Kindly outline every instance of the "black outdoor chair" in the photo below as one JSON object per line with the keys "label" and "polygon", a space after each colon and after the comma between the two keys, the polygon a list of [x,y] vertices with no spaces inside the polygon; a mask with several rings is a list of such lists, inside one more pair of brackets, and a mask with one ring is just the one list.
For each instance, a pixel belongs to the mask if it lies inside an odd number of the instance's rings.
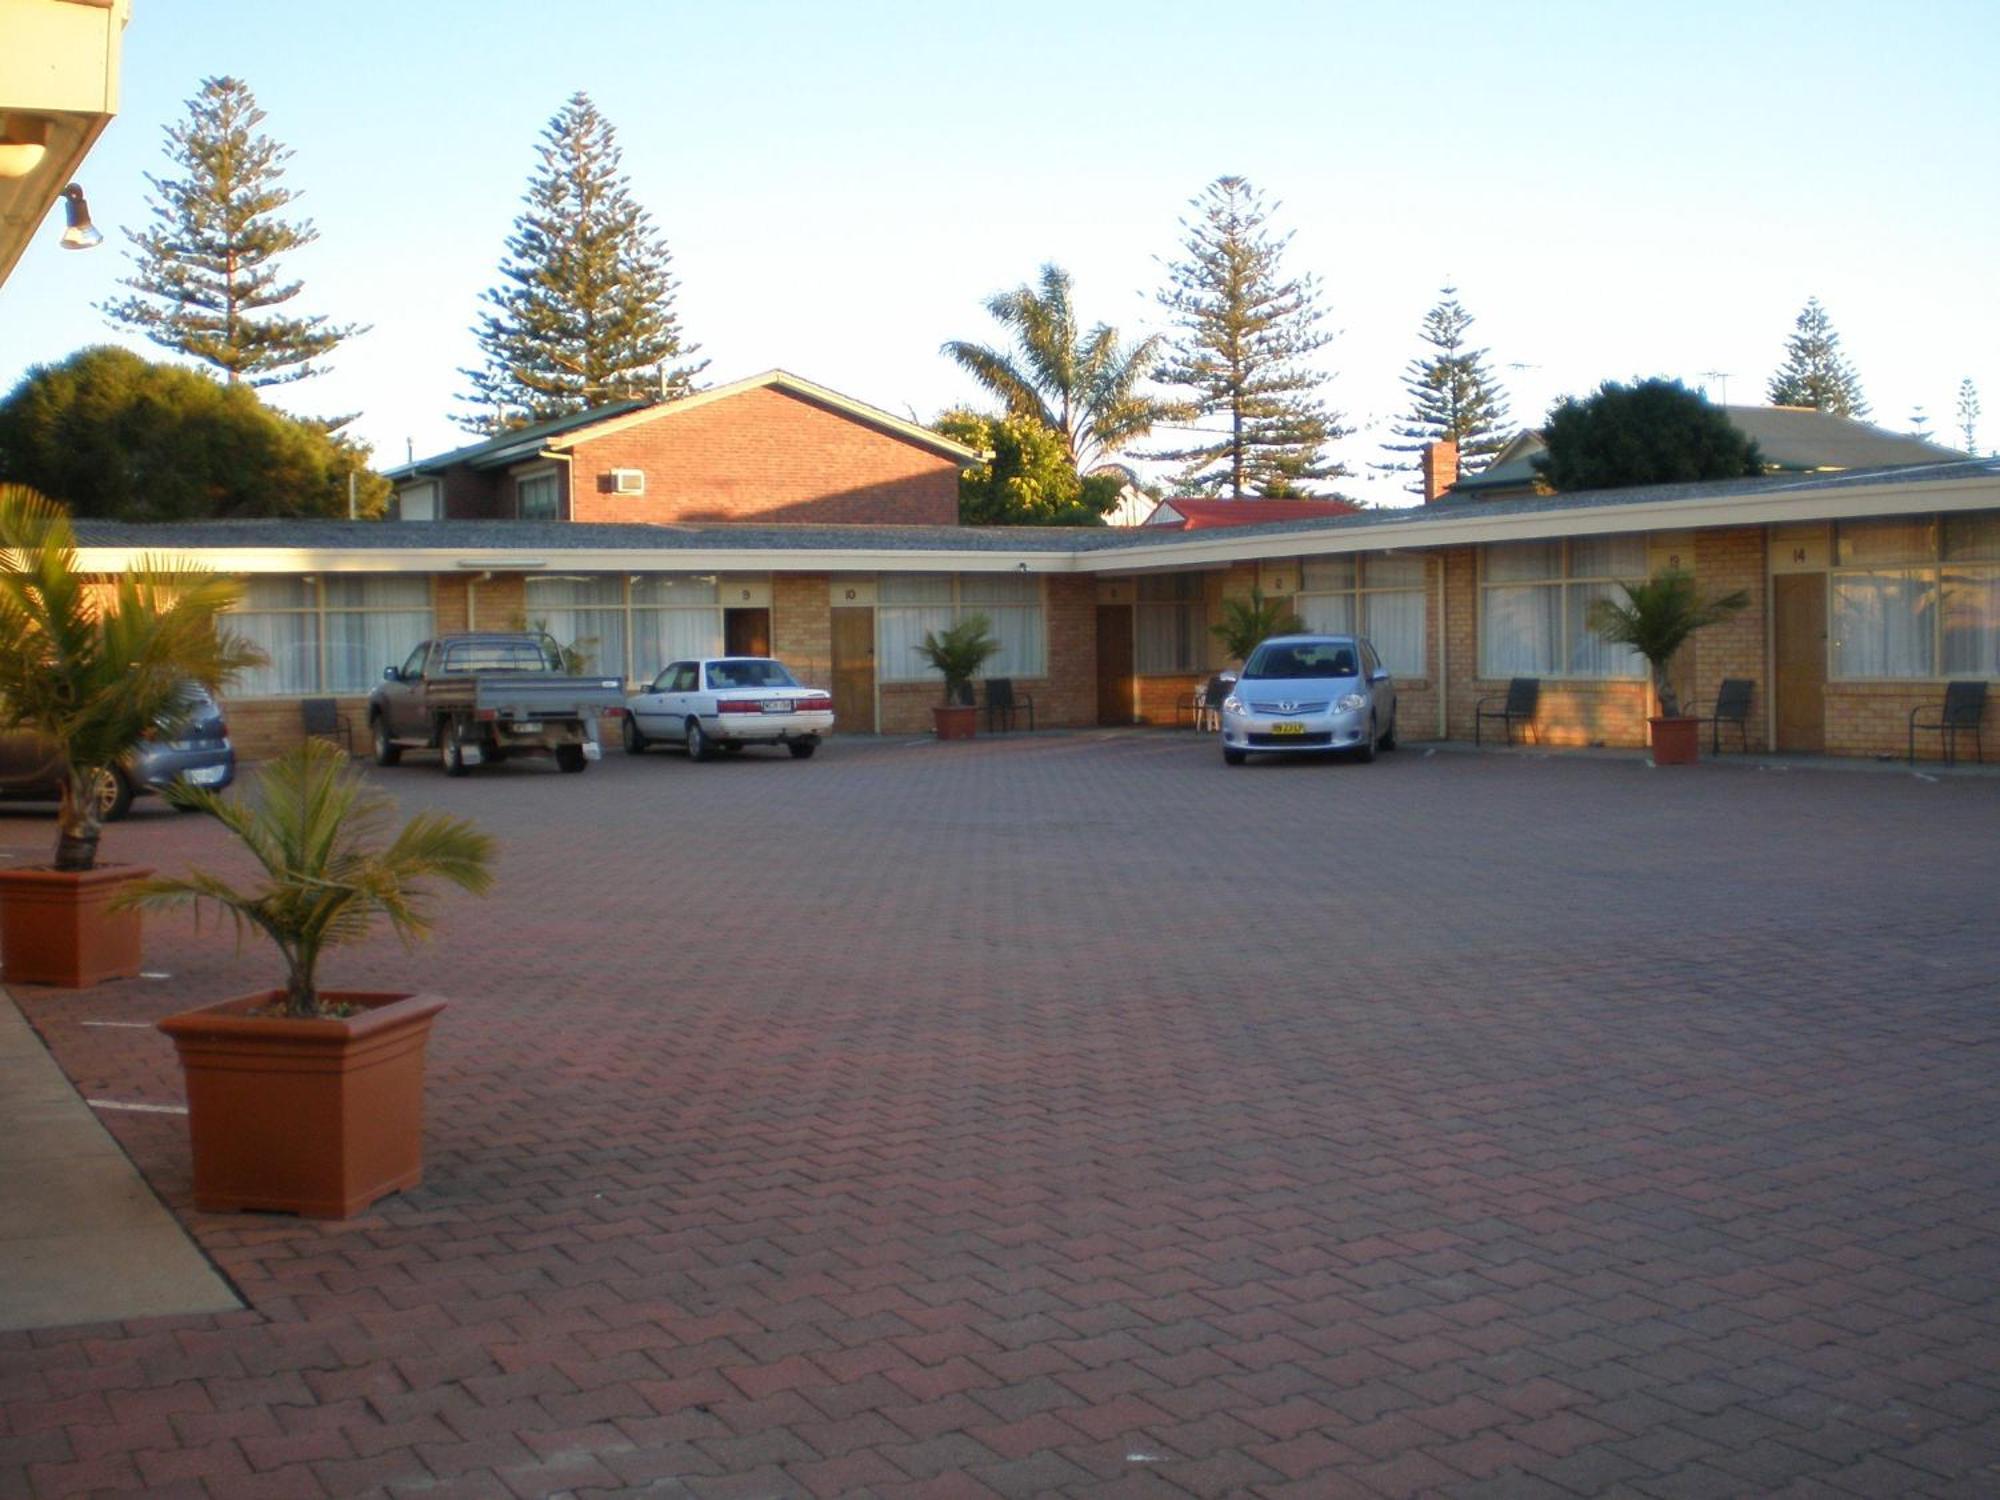
{"label": "black outdoor chair", "polygon": [[1747,725],[1753,692],[1753,682],[1749,679],[1723,679],[1710,712],[1704,714],[1697,711],[1694,715],[1698,720],[1711,726],[1711,754],[1719,754],[1719,734],[1722,723],[1731,723],[1739,730],[1743,752],[1748,753]]}
{"label": "black outdoor chair", "polygon": [[[1981,738],[1981,723],[1986,701],[1987,683],[1982,680],[1948,682],[1943,703],[1922,705],[1911,710],[1909,718],[1908,762],[1913,765],[1915,760],[1915,736],[1919,731],[1940,732],[1945,765],[1955,764],[1957,737],[1963,733],[1972,736],[1978,761],[1983,765],[1983,744]],[[1926,722],[1919,716],[1935,714],[1935,720]]]}
{"label": "black outdoor chair", "polygon": [[308,737],[321,737],[335,739],[345,751],[352,752],[351,723],[348,717],[340,712],[337,700],[333,698],[308,698],[300,701],[302,732]]}
{"label": "black outdoor chair", "polygon": [[1014,729],[1017,711],[1026,710],[1031,733],[1035,728],[1035,713],[1032,695],[1015,689],[1010,678],[990,679],[985,679],[986,709],[989,733],[1000,723],[1008,732]]}
{"label": "black outdoor chair", "polygon": [[[1504,695],[1490,695],[1479,698],[1475,705],[1475,746],[1481,744],[1483,720],[1498,719],[1504,723],[1507,744],[1512,745],[1512,724],[1519,719],[1538,744],[1539,738],[1534,722],[1539,696],[1539,678],[1515,677]],[[1490,704],[1501,704],[1499,708],[1490,708]]]}

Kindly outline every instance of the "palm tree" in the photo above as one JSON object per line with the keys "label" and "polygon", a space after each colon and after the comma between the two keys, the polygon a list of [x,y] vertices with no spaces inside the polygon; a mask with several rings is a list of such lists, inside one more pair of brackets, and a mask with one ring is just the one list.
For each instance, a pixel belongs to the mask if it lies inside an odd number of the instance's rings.
{"label": "palm tree", "polygon": [[1605,640],[1630,647],[1647,661],[1652,671],[1662,718],[1679,718],[1679,700],[1669,676],[1669,663],[1684,642],[1696,631],[1723,620],[1748,606],[1748,592],[1739,590],[1723,596],[1705,598],[1698,596],[1693,577],[1683,570],[1671,570],[1637,584],[1619,583],[1627,602],[1604,598],[1592,603],[1585,619],[1588,626]]}
{"label": "palm tree", "polygon": [[378,915],[386,917],[407,946],[432,930],[429,880],[441,879],[477,895],[490,888],[494,840],[465,820],[436,813],[417,814],[385,845],[376,833],[390,798],[368,792],[365,778],[338,746],[316,738],[266,764],[246,796],[229,801],[206,789],[176,786],[166,793],[177,805],[213,815],[246,846],[268,877],[260,886],[238,888],[205,871],[140,882],[123,901],[143,906],[214,903],[233,918],[239,942],[247,926],[267,934],[287,962],[285,1014],[298,1018],[321,1015],[316,971],[325,948],[363,939]]}
{"label": "palm tree", "polygon": [[1253,586],[1249,599],[1230,598],[1223,601],[1221,621],[1210,626],[1210,631],[1223,646],[1229,659],[1243,663],[1260,642],[1272,636],[1299,633],[1306,627],[1287,602],[1281,599],[1267,600],[1259,587]]}
{"label": "palm tree", "polygon": [[64,509],[21,485],[0,485],[0,687],[0,727],[35,732],[53,743],[67,762],[60,794],[55,869],[76,872],[94,869],[112,769],[152,731],[175,731],[199,704],[190,683],[215,693],[240,670],[263,662],[262,652],[218,625],[219,616],[240,598],[241,585],[203,570],[150,558],[108,580],[95,581],[78,572],[74,529]]}
{"label": "palm tree", "polygon": [[1000,651],[1002,644],[988,633],[989,620],[983,613],[968,616],[941,632],[926,631],[923,641],[912,648],[944,678],[946,706],[969,701],[970,682],[987,660]]}
{"label": "palm tree", "polygon": [[1016,338],[1012,353],[964,341],[948,341],[942,349],[1004,405],[1009,415],[1031,417],[1062,436],[1079,474],[1084,473],[1181,411],[1180,407],[1137,392],[1159,357],[1162,341],[1156,334],[1127,349],[1121,347],[1118,331],[1103,322],[1083,333],[1072,305],[1072,277],[1053,262],[1041,267],[1039,290],[1029,284],[988,297],[986,310]]}

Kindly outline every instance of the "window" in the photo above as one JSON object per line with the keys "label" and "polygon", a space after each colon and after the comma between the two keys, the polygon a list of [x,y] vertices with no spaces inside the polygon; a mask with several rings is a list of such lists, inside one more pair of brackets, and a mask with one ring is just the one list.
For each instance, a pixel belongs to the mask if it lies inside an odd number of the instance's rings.
{"label": "window", "polygon": [[1832,672],[1836,678],[2000,678],[2000,514],[1844,523],[1838,529],[1835,567],[1831,577]]}
{"label": "window", "polygon": [[676,575],[532,577],[525,580],[524,608],[531,625],[538,621],[562,645],[583,652],[590,672],[617,675],[629,681],[650,681],[665,663],[685,657],[720,653],[723,642],[723,620],[717,581],[713,576]]}
{"label": "window", "polygon": [[437,481],[428,481],[407,486],[398,492],[398,511],[401,520],[408,522],[431,521],[438,518],[438,494],[439,486]]}
{"label": "window", "polygon": [[884,574],[879,578],[877,596],[878,663],[882,682],[937,680],[937,674],[916,651],[927,633],[941,632],[974,615],[985,616],[990,634],[1002,648],[982,668],[982,676],[1037,678],[1046,674],[1045,626],[1039,578],[1018,573],[955,576],[947,574]]}
{"label": "window", "polygon": [[1174,675],[1200,672],[1204,664],[1205,597],[1202,576],[1198,574],[1144,575],[1137,580],[1137,615],[1136,670],[1139,675]]}
{"label": "window", "polygon": [[1644,658],[1627,648],[1606,642],[1587,626],[1589,610],[1598,599],[1623,599],[1618,583],[1643,579],[1647,573],[1644,536],[1609,537],[1491,544],[1484,548],[1481,611],[1481,675],[1490,679],[1520,676],[1601,679],[1645,678]]}
{"label": "window", "polygon": [[1300,568],[1301,590],[1293,605],[1308,630],[1331,634],[1361,634],[1369,637],[1390,671],[1398,677],[1417,678],[1427,676],[1425,563],[1420,553],[1381,553],[1306,560]]}
{"label": "window", "polygon": [[418,575],[337,575],[321,579],[269,576],[247,578],[243,600],[228,616],[228,626],[266,652],[268,664],[241,674],[233,690],[244,697],[367,693],[387,665],[395,664],[435,631],[430,578]]}
{"label": "window", "polygon": [[516,482],[517,504],[517,518],[523,520],[554,520],[558,518],[557,475],[552,471],[521,477]]}

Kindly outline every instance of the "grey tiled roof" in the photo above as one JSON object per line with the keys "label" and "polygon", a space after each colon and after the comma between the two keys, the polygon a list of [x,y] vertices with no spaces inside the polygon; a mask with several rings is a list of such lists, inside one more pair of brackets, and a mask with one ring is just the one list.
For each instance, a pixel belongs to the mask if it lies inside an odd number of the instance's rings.
{"label": "grey tiled roof", "polygon": [[1828,492],[1884,482],[1915,486],[1977,478],[2000,480],[2000,459],[1966,459],[1952,462],[1806,475],[1774,475],[1726,481],[1487,500],[1448,498],[1427,506],[1365,509],[1352,515],[1302,521],[1279,521],[1192,534],[1164,528],[1048,528],[778,524],[671,525],[667,524],[488,521],[415,522],[314,520],[259,520],[145,523],[79,520],[75,529],[83,546],[166,549],[455,550],[470,553],[555,553],[583,549],[626,550],[962,552],[966,551],[1080,553],[1151,548],[1246,537],[1334,533],[1390,525],[1577,512],[1767,495],[1776,492]]}

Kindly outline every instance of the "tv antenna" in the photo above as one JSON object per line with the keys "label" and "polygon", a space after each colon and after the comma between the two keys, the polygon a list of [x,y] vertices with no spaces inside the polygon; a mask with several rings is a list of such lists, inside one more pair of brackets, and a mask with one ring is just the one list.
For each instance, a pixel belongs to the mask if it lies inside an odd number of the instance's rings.
{"label": "tv antenna", "polygon": [[1727,381],[1731,373],[1714,369],[1700,372],[1705,379],[1716,381],[1720,391],[1720,396],[1716,404],[1721,405],[1727,405]]}

